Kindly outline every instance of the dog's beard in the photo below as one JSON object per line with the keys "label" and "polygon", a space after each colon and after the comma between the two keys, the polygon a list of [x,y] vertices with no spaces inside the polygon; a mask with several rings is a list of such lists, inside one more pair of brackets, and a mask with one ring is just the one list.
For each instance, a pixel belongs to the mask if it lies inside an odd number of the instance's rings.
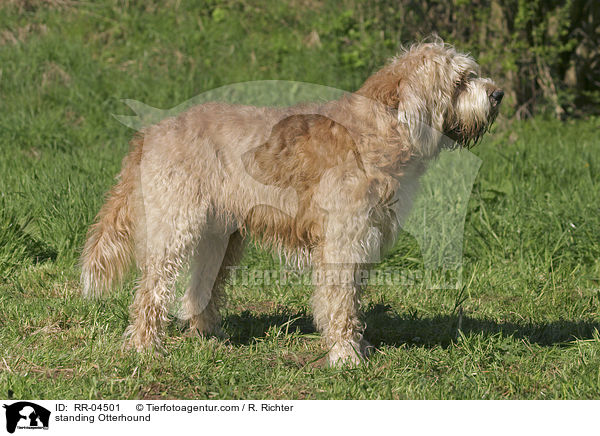
{"label": "dog's beard", "polygon": [[468,124],[464,123],[457,123],[444,129],[445,133],[444,134],[450,139],[443,141],[442,148],[450,150],[454,150],[458,148],[465,148],[469,149],[476,146],[486,132],[487,133],[491,128],[498,114],[498,110],[494,107],[490,112],[488,119],[483,122],[477,122]]}

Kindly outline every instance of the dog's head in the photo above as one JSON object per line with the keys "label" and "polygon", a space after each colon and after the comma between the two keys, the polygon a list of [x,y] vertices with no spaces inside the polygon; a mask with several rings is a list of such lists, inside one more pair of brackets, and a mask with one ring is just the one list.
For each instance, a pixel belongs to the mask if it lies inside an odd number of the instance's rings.
{"label": "dog's head", "polygon": [[459,52],[438,39],[433,42],[416,44],[407,49],[366,81],[357,93],[398,110],[398,120],[408,129],[415,149],[424,156],[434,155],[442,148],[469,147],[475,144],[489,128],[497,115],[504,92],[489,79],[479,77],[479,67],[471,56]]}

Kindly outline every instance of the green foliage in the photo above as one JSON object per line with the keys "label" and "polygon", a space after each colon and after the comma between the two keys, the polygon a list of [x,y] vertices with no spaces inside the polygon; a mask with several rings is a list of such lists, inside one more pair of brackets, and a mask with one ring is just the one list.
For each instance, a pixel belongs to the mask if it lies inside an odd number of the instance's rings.
{"label": "green foliage", "polygon": [[410,41],[434,32],[463,50],[471,51],[486,71],[502,84],[506,92],[506,104],[511,110],[506,113],[521,118],[550,109],[559,119],[572,114],[580,116],[599,111],[600,101],[596,92],[598,87],[597,78],[600,73],[600,35],[597,31],[600,21],[600,8],[597,2],[574,0],[534,1],[524,0],[488,0],[473,2],[458,0],[429,0],[421,2],[369,2],[364,5],[365,15],[379,17],[380,28],[389,35],[399,35],[403,41]]}

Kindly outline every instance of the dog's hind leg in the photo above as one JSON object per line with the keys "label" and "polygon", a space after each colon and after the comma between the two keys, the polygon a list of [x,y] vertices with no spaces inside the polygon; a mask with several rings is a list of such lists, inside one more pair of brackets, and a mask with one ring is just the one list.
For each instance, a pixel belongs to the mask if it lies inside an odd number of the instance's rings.
{"label": "dog's hind leg", "polygon": [[192,275],[190,285],[183,298],[181,313],[182,318],[189,321],[190,332],[193,334],[210,335],[221,337],[225,336],[220,327],[220,320],[219,307],[223,299],[223,290],[225,282],[230,273],[231,268],[238,264],[241,258],[244,247],[244,242],[241,233],[237,231],[229,236],[209,234],[203,235],[196,248],[191,264]]}
{"label": "dog's hind leg", "polygon": [[132,321],[126,332],[128,339],[126,344],[140,351],[155,346],[160,349],[163,327],[168,318],[169,305],[174,297],[174,287],[177,276],[191,249],[197,240],[198,232],[196,226],[198,222],[197,216],[190,211],[195,210],[191,203],[181,208],[186,212],[174,211],[169,214],[168,209],[155,207],[157,201],[150,201],[146,203],[145,225],[137,237],[137,261],[142,274],[137,286],[135,297],[130,309]]}

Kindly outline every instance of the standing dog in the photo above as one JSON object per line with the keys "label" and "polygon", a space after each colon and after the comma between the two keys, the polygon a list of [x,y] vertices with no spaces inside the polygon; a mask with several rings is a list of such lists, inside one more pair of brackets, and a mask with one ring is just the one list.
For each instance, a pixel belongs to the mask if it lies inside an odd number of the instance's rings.
{"label": "standing dog", "polygon": [[480,78],[475,60],[438,41],[413,45],[373,75],[356,92],[325,104],[297,106],[283,109],[210,103],[197,106],[178,116],[144,129],[132,142],[133,149],[124,160],[120,177],[89,231],[82,257],[82,282],[84,295],[96,295],[111,287],[125,272],[133,257],[142,273],[131,309],[132,323],[128,330],[128,344],[139,350],[159,345],[177,274],[187,257],[191,258],[192,281],[183,298],[181,315],[199,334],[220,334],[218,309],[228,268],[239,262],[247,234],[284,254],[304,256],[312,265],[316,288],[312,300],[315,324],[325,339],[330,364],[359,362],[364,356],[363,326],[359,318],[359,287],[354,273],[394,242],[402,219],[410,209],[412,198],[425,167],[444,147],[471,146],[486,132],[496,116],[504,93],[490,79]]}

